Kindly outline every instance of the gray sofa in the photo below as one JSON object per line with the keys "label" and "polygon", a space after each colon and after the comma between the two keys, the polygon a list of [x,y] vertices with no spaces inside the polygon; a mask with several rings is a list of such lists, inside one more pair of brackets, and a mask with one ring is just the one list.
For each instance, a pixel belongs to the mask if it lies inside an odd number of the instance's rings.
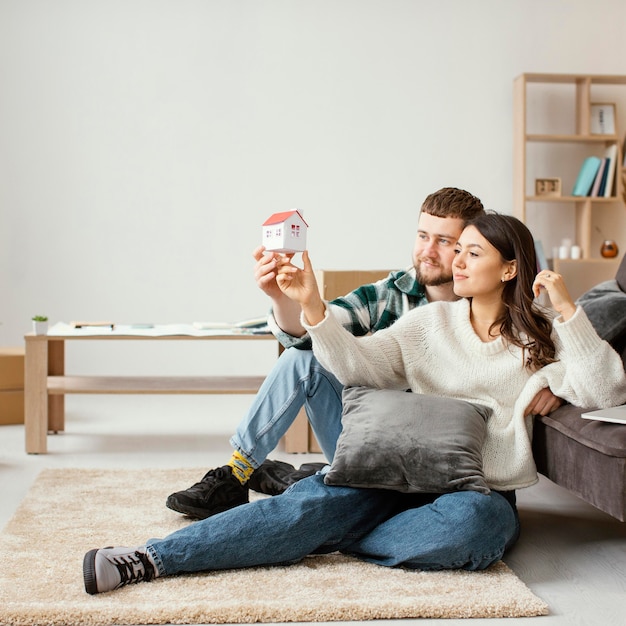
{"label": "gray sofa", "polygon": [[[566,404],[546,417],[538,417],[535,422],[533,437],[533,449],[538,471],[555,483],[565,488],[599,509],[622,521],[626,521],[626,425],[587,420],[579,417],[585,410]],[[600,336],[607,340],[621,355],[626,369],[626,255],[622,260],[614,280],[601,283],[582,296],[579,300]]]}

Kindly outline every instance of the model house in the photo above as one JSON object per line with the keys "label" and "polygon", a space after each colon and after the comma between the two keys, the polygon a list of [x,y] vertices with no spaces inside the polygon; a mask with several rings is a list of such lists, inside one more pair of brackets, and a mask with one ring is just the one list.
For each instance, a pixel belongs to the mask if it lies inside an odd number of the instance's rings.
{"label": "model house", "polygon": [[282,252],[300,252],[306,249],[306,237],[308,226],[301,214],[298,210],[292,210],[273,214],[263,223],[262,230],[262,242],[267,250]]}

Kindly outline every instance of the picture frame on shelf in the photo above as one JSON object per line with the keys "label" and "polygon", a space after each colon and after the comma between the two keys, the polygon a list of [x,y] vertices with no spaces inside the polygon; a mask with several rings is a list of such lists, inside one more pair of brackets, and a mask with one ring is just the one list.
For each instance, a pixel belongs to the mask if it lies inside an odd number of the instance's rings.
{"label": "picture frame on shelf", "polygon": [[535,180],[535,196],[542,196],[557,197],[561,196],[562,191],[561,178],[539,178]]}
{"label": "picture frame on shelf", "polygon": [[616,131],[616,107],[615,103],[591,103],[590,108],[590,134],[595,135],[615,135]]}

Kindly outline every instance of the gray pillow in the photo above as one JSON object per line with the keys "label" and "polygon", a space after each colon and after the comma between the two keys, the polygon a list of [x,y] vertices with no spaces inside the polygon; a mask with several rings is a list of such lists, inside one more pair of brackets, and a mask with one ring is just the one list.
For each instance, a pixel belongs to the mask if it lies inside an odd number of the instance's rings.
{"label": "gray pillow", "polygon": [[458,400],[394,390],[380,390],[363,387],[347,387],[343,393],[343,426],[332,465],[324,478],[325,484],[387,489],[410,493],[446,493],[461,490],[474,490],[488,495],[490,490],[485,481],[482,468],[482,448],[486,432],[486,421],[492,410],[483,406]]}

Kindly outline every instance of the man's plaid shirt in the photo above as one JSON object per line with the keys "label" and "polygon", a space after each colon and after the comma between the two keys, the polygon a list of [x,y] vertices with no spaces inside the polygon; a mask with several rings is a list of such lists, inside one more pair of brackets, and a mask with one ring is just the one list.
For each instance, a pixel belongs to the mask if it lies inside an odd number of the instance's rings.
{"label": "man's plaid shirt", "polygon": [[[428,303],[424,287],[416,280],[414,267],[412,267],[407,270],[392,272],[386,278],[371,284],[361,286],[345,296],[333,300],[329,303],[335,315],[346,329],[356,336],[362,336],[389,327],[401,316],[410,310]],[[311,344],[309,336],[295,337],[284,332],[278,327],[271,311],[267,321],[273,333],[283,346],[310,350]]]}

